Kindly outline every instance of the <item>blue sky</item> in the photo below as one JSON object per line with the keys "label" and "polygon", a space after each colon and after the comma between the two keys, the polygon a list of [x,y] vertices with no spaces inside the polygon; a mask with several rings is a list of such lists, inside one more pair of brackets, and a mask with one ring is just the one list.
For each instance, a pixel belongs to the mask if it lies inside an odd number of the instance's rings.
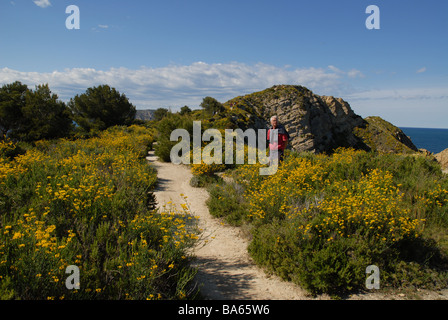
{"label": "blue sky", "polygon": [[[233,97],[264,89],[276,84],[297,84],[306,86],[317,94],[338,96],[349,102],[356,113],[362,116],[378,115],[398,126],[448,128],[448,1],[387,0],[320,0],[310,1],[288,0],[229,0],[225,1],[203,0],[128,1],[110,0],[0,0],[0,85],[18,80],[31,86],[42,83],[49,83],[51,89],[65,101],[93,86],[106,83],[125,93],[138,109],[170,107],[175,111],[184,104],[196,109],[204,96],[212,96],[223,102]],[[374,4],[380,8],[380,30],[368,30],[365,25],[367,6]],[[80,8],[80,30],[68,30],[64,24],[68,16],[65,8],[74,4]]]}

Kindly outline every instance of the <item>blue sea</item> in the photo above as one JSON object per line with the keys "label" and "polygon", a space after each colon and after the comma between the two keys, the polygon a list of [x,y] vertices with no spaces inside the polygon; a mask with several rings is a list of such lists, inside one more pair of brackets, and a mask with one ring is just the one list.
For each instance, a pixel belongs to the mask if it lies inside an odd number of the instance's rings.
{"label": "blue sea", "polygon": [[448,147],[448,129],[421,128],[399,127],[412,141],[417,148],[422,148],[427,150],[433,153],[438,153],[442,151]]}

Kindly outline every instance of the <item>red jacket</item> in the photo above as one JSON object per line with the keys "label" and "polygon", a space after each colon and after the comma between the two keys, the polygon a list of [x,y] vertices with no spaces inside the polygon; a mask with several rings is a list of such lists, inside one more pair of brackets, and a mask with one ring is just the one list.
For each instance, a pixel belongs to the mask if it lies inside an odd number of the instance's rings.
{"label": "red jacket", "polygon": [[278,142],[276,145],[273,141],[271,144],[270,137],[270,133],[272,128],[268,130],[267,135],[267,140],[270,142],[269,145],[270,150],[284,150],[286,147],[286,143],[289,139],[289,135],[284,126],[280,125],[278,125],[276,129],[278,130]]}

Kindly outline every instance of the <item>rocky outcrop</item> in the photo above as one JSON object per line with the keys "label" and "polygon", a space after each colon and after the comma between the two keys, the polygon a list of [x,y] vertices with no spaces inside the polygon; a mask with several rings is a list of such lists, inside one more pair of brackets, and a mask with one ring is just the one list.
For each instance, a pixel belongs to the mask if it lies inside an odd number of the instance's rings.
{"label": "rocky outcrop", "polygon": [[291,137],[290,145],[297,151],[309,151],[317,153],[325,152],[330,153],[338,147],[350,147],[366,150],[376,150],[386,152],[409,152],[417,149],[406,135],[398,128],[377,117],[364,119],[354,113],[349,104],[342,99],[329,96],[318,96],[303,86],[280,85],[262,91],[232,99],[224,104],[231,115],[231,121],[239,127],[265,128],[269,127],[269,120],[272,115],[277,115],[281,123],[286,127]]}
{"label": "rocky outcrop", "polygon": [[149,109],[145,109],[147,110],[136,110],[136,114],[135,119],[143,120],[144,121],[149,120],[153,120],[154,118],[154,114],[155,110]]}
{"label": "rocky outcrop", "polygon": [[443,171],[446,173],[448,173],[448,148],[434,155],[435,159],[439,162],[441,166]]}

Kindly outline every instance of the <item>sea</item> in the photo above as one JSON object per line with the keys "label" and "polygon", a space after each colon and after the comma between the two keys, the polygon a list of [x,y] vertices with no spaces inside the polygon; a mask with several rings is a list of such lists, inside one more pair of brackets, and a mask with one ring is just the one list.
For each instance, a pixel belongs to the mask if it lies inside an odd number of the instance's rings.
{"label": "sea", "polygon": [[421,128],[399,127],[412,141],[417,148],[422,148],[427,150],[435,154],[440,152],[448,148],[448,129],[425,128]]}

